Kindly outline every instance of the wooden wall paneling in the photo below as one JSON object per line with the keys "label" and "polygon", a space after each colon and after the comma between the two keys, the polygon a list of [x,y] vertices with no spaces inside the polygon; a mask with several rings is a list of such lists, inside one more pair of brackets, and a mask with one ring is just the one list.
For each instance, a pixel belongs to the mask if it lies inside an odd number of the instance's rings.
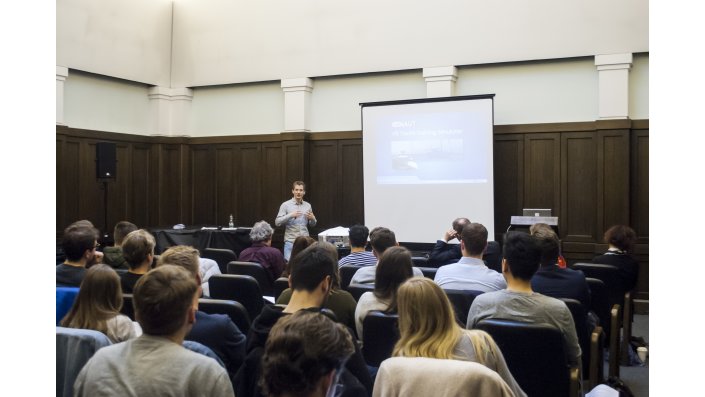
{"label": "wooden wall paneling", "polygon": [[630,147],[629,130],[597,130],[599,162],[600,170],[599,174],[598,197],[600,201],[598,217],[598,232],[595,237],[595,241],[601,241],[604,231],[616,224],[630,225]]}
{"label": "wooden wall paneling", "polygon": [[337,224],[343,226],[351,226],[355,224],[364,224],[364,198],[362,139],[354,139],[352,140],[340,140],[338,144],[339,145],[338,168],[340,171],[338,178],[338,190],[340,193],[340,207],[336,213],[337,217]]}
{"label": "wooden wall paneling", "polygon": [[216,185],[216,201],[215,212],[216,216],[214,225],[219,226],[227,226],[230,213],[234,217],[238,217],[237,208],[237,197],[235,194],[235,186],[237,182],[236,178],[237,174],[236,164],[234,160],[237,150],[234,145],[223,145],[216,147],[215,177]]}
{"label": "wooden wall paneling", "polygon": [[598,211],[598,197],[600,189],[596,189],[598,182],[598,165],[595,135],[594,131],[586,132],[569,132],[561,134],[561,182],[560,186],[561,200],[560,211],[555,212],[559,217],[561,235],[563,241],[593,243],[597,235],[597,228],[596,224]]}
{"label": "wooden wall paneling", "polygon": [[239,155],[237,158],[239,172],[237,180],[233,181],[236,190],[237,198],[237,210],[236,225],[243,226],[253,226],[256,221],[264,220],[263,215],[261,199],[261,182],[263,178],[261,165],[262,159],[262,155],[261,144],[245,144],[239,146]]}
{"label": "wooden wall paneling", "polygon": [[631,204],[631,226],[635,231],[637,235],[639,243],[648,244],[649,228],[649,129],[632,130],[631,141]]}
{"label": "wooden wall paneling", "polygon": [[260,209],[261,213],[260,218],[266,220],[275,229],[275,219],[281,203],[287,199],[291,189],[287,189],[286,194],[280,194],[287,183],[284,181],[283,174],[282,147],[281,143],[262,143],[262,160],[259,185],[261,188],[261,201],[262,205]]}
{"label": "wooden wall paneling", "polygon": [[[553,214],[560,214],[560,133],[555,133],[525,134],[525,143],[524,198],[522,208],[551,208]],[[559,225],[563,222],[559,218]]]}
{"label": "wooden wall paneling", "polygon": [[79,207],[78,219],[87,219],[91,221],[97,229],[102,229],[104,221],[104,201],[103,184],[98,181],[96,177],[96,140],[85,141],[85,140],[80,144],[78,176],[79,175],[78,195],[77,199]]}
{"label": "wooden wall paneling", "polygon": [[215,150],[212,145],[193,145],[191,148],[191,176],[192,180],[191,191],[191,211],[192,223],[195,225],[216,225],[216,193],[215,188],[216,184],[215,159]]}
{"label": "wooden wall paneling", "polygon": [[[108,217],[105,231],[113,238],[112,234],[115,224],[120,221],[125,220],[135,223],[130,216],[132,211],[131,204],[131,170],[133,166],[131,163],[132,149],[132,143],[116,142],[116,178],[108,181]],[[103,225],[103,219],[101,218],[100,224]]]}
{"label": "wooden wall paneling", "polygon": [[129,186],[129,195],[130,209],[126,219],[141,228],[145,228],[150,226],[149,207],[150,199],[155,195],[153,186],[150,182],[150,172],[151,168],[150,155],[151,144],[133,144],[131,151],[129,177],[131,182]]}
{"label": "wooden wall paneling", "polygon": [[179,147],[180,153],[180,157],[179,161],[180,169],[180,192],[179,215],[180,223],[187,225],[193,225],[193,220],[192,208],[193,202],[193,196],[191,193],[193,189],[193,179],[191,171],[191,161],[192,163],[190,145],[183,143]]}
{"label": "wooden wall paneling", "polygon": [[282,173],[284,176],[284,182],[281,188],[282,202],[287,197],[291,196],[292,182],[299,180],[305,181],[308,190],[309,186],[309,143],[306,139],[307,135],[303,134],[282,134],[282,140],[283,168]]}
{"label": "wooden wall paneling", "polygon": [[495,134],[494,139],[494,197],[495,219],[495,241],[501,241],[503,234],[509,226],[511,215],[521,215],[524,198],[524,138],[523,134]]}
{"label": "wooden wall paneling", "polygon": [[159,195],[157,201],[157,224],[164,226],[173,226],[174,224],[183,223],[181,216],[181,163],[181,145],[177,144],[158,144],[158,153]]}
{"label": "wooden wall paneling", "polygon": [[341,192],[338,186],[341,176],[338,167],[338,142],[333,140],[310,141],[309,151],[310,161],[309,181],[307,181],[306,200],[310,202],[317,219],[315,230],[324,230],[333,227],[339,226],[340,218],[339,214],[342,209],[340,205],[342,201]]}

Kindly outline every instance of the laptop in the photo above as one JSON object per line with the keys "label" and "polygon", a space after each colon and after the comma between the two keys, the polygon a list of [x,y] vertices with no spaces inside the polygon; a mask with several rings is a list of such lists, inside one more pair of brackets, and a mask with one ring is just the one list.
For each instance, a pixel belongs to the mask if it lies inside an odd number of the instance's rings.
{"label": "laptop", "polygon": [[551,209],[523,209],[523,216],[534,217],[551,217]]}

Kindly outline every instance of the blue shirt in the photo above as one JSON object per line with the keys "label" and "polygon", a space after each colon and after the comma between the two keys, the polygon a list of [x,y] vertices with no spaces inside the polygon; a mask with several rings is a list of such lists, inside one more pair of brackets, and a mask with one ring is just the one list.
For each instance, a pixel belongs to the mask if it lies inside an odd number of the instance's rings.
{"label": "blue shirt", "polygon": [[506,289],[506,282],[503,275],[494,270],[488,268],[481,259],[466,257],[461,257],[458,262],[438,268],[434,281],[441,287],[445,289],[474,290],[486,292]]}

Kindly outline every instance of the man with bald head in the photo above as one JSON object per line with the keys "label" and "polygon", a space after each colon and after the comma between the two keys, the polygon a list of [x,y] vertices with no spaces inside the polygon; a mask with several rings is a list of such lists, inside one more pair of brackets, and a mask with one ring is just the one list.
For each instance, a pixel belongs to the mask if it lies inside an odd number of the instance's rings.
{"label": "man with bald head", "polygon": [[445,232],[443,240],[437,240],[436,244],[429,255],[429,262],[434,265],[439,267],[445,265],[457,262],[462,256],[460,244],[450,244],[449,242],[454,239],[461,240],[461,234],[464,226],[472,222],[466,218],[463,217],[457,218],[452,222],[452,228]]}

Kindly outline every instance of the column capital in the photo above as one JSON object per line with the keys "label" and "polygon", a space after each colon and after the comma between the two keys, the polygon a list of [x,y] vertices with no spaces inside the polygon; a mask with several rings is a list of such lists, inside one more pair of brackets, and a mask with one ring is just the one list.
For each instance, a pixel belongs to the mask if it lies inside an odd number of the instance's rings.
{"label": "column capital", "polygon": [[423,68],[423,76],[427,82],[442,81],[450,81],[454,82],[457,81],[457,67],[453,66],[442,66],[440,67],[431,67]]}
{"label": "column capital", "polygon": [[281,79],[281,87],[284,92],[295,92],[297,91],[312,92],[313,86],[313,80],[310,78],[293,78],[289,79]]}
{"label": "column capital", "polygon": [[612,54],[596,55],[594,61],[598,71],[605,70],[611,70],[630,69],[633,63],[633,57],[632,53],[625,53],[623,54]]}
{"label": "column capital", "polygon": [[69,75],[69,70],[67,67],[56,65],[56,77],[57,81],[65,81],[66,79]]}
{"label": "column capital", "polygon": [[193,90],[189,88],[174,88],[159,86],[155,86],[148,89],[148,95],[149,99],[180,100],[193,100]]}

